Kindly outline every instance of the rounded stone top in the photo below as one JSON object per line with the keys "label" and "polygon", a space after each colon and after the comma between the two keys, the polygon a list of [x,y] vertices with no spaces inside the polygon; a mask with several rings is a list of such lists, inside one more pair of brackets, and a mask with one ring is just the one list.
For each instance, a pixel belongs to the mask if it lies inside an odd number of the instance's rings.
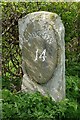
{"label": "rounded stone top", "polygon": [[46,11],[39,11],[37,12],[30,13],[23,17],[19,19],[19,23],[22,22],[23,19],[25,21],[26,18],[32,19],[34,16],[34,18],[38,18],[39,16],[39,19],[42,15],[42,18],[45,14],[46,15],[45,18],[47,18],[48,16],[48,20],[50,16],[50,20],[51,19],[58,17],[60,17],[55,13],[54,13]]}
{"label": "rounded stone top", "polygon": [[61,35],[64,28],[59,16],[57,14],[49,12],[41,11],[39,12],[37,12],[31,13],[19,20],[19,31],[20,35],[19,36],[20,41],[20,45],[22,49],[22,54],[23,60],[25,63],[25,65],[23,69],[25,69],[27,74],[29,75],[30,79],[40,84],[45,83],[50,80],[54,73],[56,69],[58,62],[58,57],[59,53],[58,48],[58,39],[61,39],[60,36]]}

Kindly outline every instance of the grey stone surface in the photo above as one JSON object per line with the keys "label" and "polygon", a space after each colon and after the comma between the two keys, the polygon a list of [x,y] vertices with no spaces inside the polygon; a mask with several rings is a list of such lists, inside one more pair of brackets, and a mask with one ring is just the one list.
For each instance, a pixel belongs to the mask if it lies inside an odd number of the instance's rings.
{"label": "grey stone surface", "polygon": [[47,12],[43,11],[39,11],[41,12],[37,12],[31,13],[19,20],[19,35],[20,47],[22,50],[22,65],[24,74],[22,82],[22,90],[30,92],[30,91],[33,92],[38,91],[42,93],[43,95],[47,95],[48,94],[56,101],[63,99],[65,96],[65,52],[64,33],[64,27],[60,18],[56,13]]}

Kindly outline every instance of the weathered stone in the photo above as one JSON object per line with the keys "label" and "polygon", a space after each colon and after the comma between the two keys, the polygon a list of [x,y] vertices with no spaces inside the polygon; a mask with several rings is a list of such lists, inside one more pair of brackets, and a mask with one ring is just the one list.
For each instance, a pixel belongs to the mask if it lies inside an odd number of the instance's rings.
{"label": "weathered stone", "polygon": [[43,94],[50,94],[54,100],[58,100],[62,99],[65,95],[65,55],[64,36],[64,27],[60,18],[57,14],[49,12],[41,11],[39,12],[37,12],[31,13],[19,20],[19,34],[20,46],[22,50],[23,66],[23,70],[24,74],[22,82],[22,90],[29,91],[34,91],[38,90],[39,91]]}

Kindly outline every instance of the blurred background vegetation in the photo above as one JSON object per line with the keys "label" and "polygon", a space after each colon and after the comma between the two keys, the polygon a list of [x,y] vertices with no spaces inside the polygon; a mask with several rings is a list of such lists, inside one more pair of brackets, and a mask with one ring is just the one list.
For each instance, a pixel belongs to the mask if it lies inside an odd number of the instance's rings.
{"label": "blurred background vegetation", "polygon": [[19,39],[18,22],[19,18],[21,18],[29,13],[37,11],[45,11],[54,12],[58,14],[61,18],[65,27],[65,35],[66,59],[66,75],[71,75],[75,76],[76,74],[79,78],[80,76],[80,38],[80,3],[67,3],[61,2],[56,3],[40,2],[3,2],[2,5],[2,53],[3,57],[2,66],[3,87],[3,88],[5,87],[11,90],[17,89],[15,90],[20,90],[21,83],[21,79],[23,74],[22,72],[21,61],[21,51],[19,47]]}
{"label": "blurred background vegetation", "polygon": [[[23,74],[22,70],[22,66],[21,51],[19,47],[19,37],[18,20],[23,17],[29,13],[37,11],[45,11],[54,12],[58,14],[60,16],[65,27],[65,41],[66,57],[65,61],[66,65],[66,90],[67,94],[66,95],[68,99],[73,99],[73,101],[76,101],[73,106],[78,106],[80,97],[80,2],[57,2],[49,3],[51,2],[2,2],[2,85],[3,89],[7,89],[11,91],[11,92],[18,91],[21,89],[21,81]],[[7,105],[7,108],[4,107],[4,112],[6,115],[7,117],[7,112],[6,114],[5,110],[9,109]],[[10,92],[2,92],[6,94]],[[70,110],[73,111],[72,107],[70,106],[71,107]],[[4,103],[7,102],[5,98]],[[80,113],[74,113],[77,115]],[[58,120],[60,119],[63,120],[60,117]],[[69,117],[71,116],[69,113]],[[4,119],[8,119],[10,118],[6,118]],[[67,104],[69,102],[68,100]],[[11,108],[13,108],[12,105]],[[37,112],[36,116],[38,114]]]}

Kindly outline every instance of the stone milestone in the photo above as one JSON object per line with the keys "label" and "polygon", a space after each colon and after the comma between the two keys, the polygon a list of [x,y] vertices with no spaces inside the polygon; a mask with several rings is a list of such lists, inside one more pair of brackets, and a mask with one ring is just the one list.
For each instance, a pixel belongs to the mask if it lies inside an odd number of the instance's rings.
{"label": "stone milestone", "polygon": [[23,76],[22,85],[22,89],[23,91],[32,92],[38,91],[42,93],[44,95],[49,95],[51,96],[53,100],[58,101],[64,98],[65,96],[65,50],[64,35],[64,31],[65,33],[64,27],[60,18],[56,13],[54,13],[43,11],[39,11],[41,12],[34,12],[27,15],[21,19],[20,18],[18,23],[19,25],[19,39],[20,47],[22,51],[22,66],[24,75]]}

